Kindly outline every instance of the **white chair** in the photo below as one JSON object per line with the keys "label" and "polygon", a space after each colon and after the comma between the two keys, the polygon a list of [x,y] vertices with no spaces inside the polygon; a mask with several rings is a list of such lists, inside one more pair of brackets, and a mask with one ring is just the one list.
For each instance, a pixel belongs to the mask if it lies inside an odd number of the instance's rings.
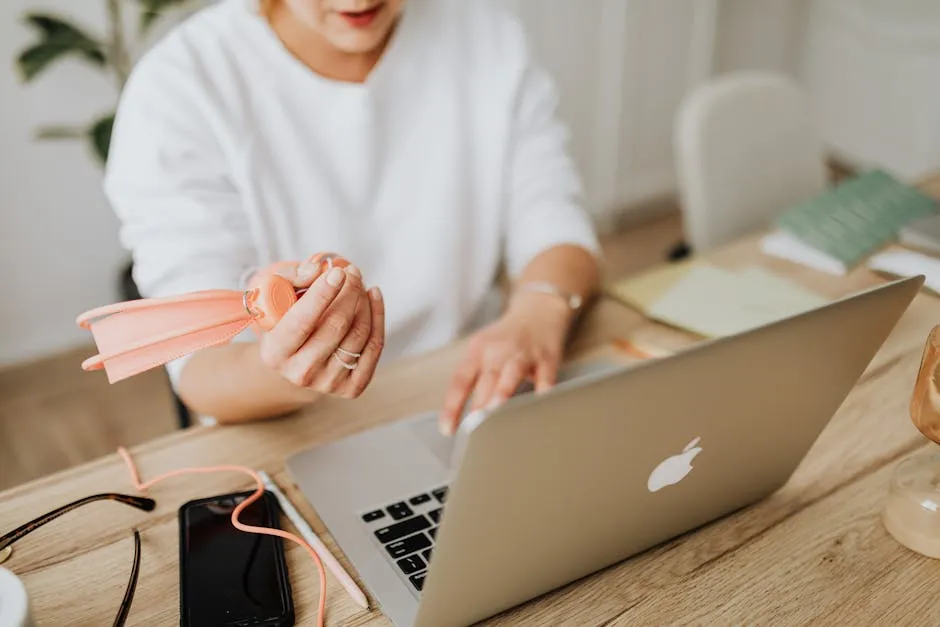
{"label": "white chair", "polygon": [[688,95],[679,108],[675,131],[676,160],[686,242],[696,254],[716,248],[744,235],[770,226],[774,216],[798,202],[812,197],[825,190],[827,175],[824,151],[802,90],[788,78],[772,74],[747,72],[721,77],[702,86]]}

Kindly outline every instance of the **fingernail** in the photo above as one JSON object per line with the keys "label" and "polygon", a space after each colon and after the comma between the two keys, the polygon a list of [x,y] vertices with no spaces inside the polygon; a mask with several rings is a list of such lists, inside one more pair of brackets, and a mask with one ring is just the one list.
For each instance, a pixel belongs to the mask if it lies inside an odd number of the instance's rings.
{"label": "fingernail", "polygon": [[340,285],[344,279],[345,273],[342,269],[338,268],[332,268],[327,275],[326,280],[329,285],[333,287],[336,287]]}
{"label": "fingernail", "polygon": [[485,409],[487,410],[491,410],[495,408],[499,405],[500,405],[502,399],[498,398],[500,397],[494,397],[486,407]]}
{"label": "fingernail", "polygon": [[452,432],[451,430],[450,421],[445,419],[440,419],[438,425],[441,435],[446,436],[450,436]]}
{"label": "fingernail", "polygon": [[316,271],[317,267],[315,264],[308,262],[304,262],[298,267],[297,272],[297,276],[300,278],[308,278],[314,275]]}
{"label": "fingernail", "polygon": [[351,275],[355,277],[361,277],[361,273],[357,267],[353,265],[349,265],[346,269],[346,272]]}
{"label": "fingernail", "polygon": [[380,288],[374,286],[370,291],[371,298],[376,301],[380,301],[382,298],[382,294]]}

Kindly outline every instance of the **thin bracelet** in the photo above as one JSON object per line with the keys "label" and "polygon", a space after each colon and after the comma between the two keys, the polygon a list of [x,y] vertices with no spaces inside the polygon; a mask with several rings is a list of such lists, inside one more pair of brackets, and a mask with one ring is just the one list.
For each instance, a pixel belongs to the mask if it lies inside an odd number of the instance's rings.
{"label": "thin bracelet", "polygon": [[578,294],[569,292],[562,289],[553,283],[546,281],[533,281],[520,284],[515,290],[515,294],[528,292],[533,293],[541,293],[555,296],[561,298],[567,305],[571,311],[576,312],[580,309],[583,303],[582,297]]}

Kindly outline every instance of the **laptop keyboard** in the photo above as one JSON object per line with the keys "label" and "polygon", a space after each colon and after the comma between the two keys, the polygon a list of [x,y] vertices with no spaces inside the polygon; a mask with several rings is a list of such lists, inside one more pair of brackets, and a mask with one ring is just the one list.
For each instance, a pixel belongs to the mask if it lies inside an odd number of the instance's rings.
{"label": "laptop keyboard", "polygon": [[417,593],[422,590],[426,573],[432,554],[438,528],[446,499],[447,490],[445,486],[363,513],[360,518],[368,527],[374,539],[381,545],[384,554]]}

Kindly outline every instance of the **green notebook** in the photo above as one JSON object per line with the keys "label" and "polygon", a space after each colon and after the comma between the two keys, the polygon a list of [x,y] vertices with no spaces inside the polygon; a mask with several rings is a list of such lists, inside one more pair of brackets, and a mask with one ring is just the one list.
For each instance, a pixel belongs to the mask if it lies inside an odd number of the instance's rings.
{"label": "green notebook", "polygon": [[940,204],[911,186],[899,182],[882,170],[873,170],[848,180],[822,194],[789,209],[777,219],[777,226],[807,245],[832,258],[847,268],[851,268],[896,238],[900,229],[911,221],[940,212]]}

